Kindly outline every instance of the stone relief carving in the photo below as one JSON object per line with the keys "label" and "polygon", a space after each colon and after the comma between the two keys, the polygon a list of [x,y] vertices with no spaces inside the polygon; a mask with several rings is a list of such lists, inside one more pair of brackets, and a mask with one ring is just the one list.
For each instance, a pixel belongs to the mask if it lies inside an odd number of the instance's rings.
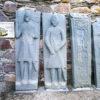
{"label": "stone relief carving", "polygon": [[72,64],[73,68],[73,82],[74,88],[79,88],[90,87],[91,85],[91,25],[90,20],[88,16],[84,14],[80,15],[82,14],[73,13],[75,14],[71,14],[71,21],[72,37],[72,48],[73,66]]}
{"label": "stone relief carving", "polygon": [[66,82],[67,78],[66,73],[67,69],[66,68],[66,55],[65,57],[66,53],[66,26],[65,28],[66,24],[65,17],[64,15],[57,14],[53,14],[49,13],[47,14],[43,13],[43,24],[44,40],[45,45],[44,48],[44,59],[45,75],[45,85],[46,89],[66,89]]}
{"label": "stone relief carving", "polygon": [[95,58],[94,56],[95,60],[95,69],[96,73],[95,71],[96,81],[96,86],[99,90],[100,88],[100,18],[98,18],[97,17],[96,22],[93,23],[93,32],[94,46],[94,52]]}
{"label": "stone relief carving", "polygon": [[35,12],[31,9],[29,8],[25,8],[23,9],[19,9],[16,13],[16,90],[22,90],[24,91],[37,89],[38,87],[38,77],[39,61],[39,45],[40,23],[40,14],[39,12]]}

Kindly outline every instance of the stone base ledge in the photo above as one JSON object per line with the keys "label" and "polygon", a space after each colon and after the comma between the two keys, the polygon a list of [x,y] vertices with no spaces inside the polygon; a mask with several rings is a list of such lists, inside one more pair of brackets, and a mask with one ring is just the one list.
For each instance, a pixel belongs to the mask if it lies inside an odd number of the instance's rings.
{"label": "stone base ledge", "polygon": [[71,90],[77,92],[80,91],[92,91],[94,89],[91,87],[87,87],[85,88],[79,88],[73,89]]}

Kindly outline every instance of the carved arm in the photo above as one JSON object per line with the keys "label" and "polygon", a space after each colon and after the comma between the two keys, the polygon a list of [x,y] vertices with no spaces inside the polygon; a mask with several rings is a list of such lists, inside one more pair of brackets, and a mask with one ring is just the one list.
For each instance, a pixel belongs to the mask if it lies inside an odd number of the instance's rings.
{"label": "carved arm", "polygon": [[59,51],[63,46],[64,48],[64,46],[66,43],[66,36],[62,29],[60,29],[61,32],[60,33],[62,40],[62,41],[59,45],[56,51],[56,52]]}
{"label": "carved arm", "polygon": [[16,32],[15,36],[17,39],[20,38],[21,34],[22,34],[20,29],[18,25],[16,25]]}
{"label": "carved arm", "polygon": [[32,28],[34,29],[34,33],[32,35],[33,39],[38,39],[39,37],[39,32],[35,29],[37,28]]}
{"label": "carved arm", "polygon": [[50,34],[51,34],[49,29],[46,33],[45,39],[45,43],[49,50],[51,54],[54,54],[55,53],[53,49],[50,44]]}

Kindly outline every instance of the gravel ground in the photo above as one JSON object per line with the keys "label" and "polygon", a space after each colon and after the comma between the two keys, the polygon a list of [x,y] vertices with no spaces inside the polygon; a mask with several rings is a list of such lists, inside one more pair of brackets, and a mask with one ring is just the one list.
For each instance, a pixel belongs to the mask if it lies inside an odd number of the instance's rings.
{"label": "gravel ground", "polygon": [[28,94],[15,94],[14,92],[12,93],[6,93],[1,95],[0,100],[100,100],[100,91],[92,90],[93,91],[88,91],[74,92],[66,92],[68,93],[61,92],[63,93],[59,92],[48,92],[46,91],[34,93]]}

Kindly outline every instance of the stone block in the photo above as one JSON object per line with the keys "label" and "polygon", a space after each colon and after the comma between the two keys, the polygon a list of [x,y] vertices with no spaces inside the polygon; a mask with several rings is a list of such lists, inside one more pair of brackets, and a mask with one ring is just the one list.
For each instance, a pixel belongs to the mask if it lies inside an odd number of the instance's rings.
{"label": "stone block", "polygon": [[96,82],[96,87],[100,89],[100,18],[98,18],[97,17],[96,22],[93,23],[93,32],[94,46],[94,53],[95,57],[94,55],[95,61],[94,59],[95,63],[95,72],[96,70],[95,74]]}
{"label": "stone block", "polygon": [[71,24],[72,40],[72,68],[73,74],[72,72],[73,76],[73,84],[74,88],[78,88],[91,87],[91,20],[89,16],[87,16],[87,14],[72,13],[70,14],[71,16]]}

